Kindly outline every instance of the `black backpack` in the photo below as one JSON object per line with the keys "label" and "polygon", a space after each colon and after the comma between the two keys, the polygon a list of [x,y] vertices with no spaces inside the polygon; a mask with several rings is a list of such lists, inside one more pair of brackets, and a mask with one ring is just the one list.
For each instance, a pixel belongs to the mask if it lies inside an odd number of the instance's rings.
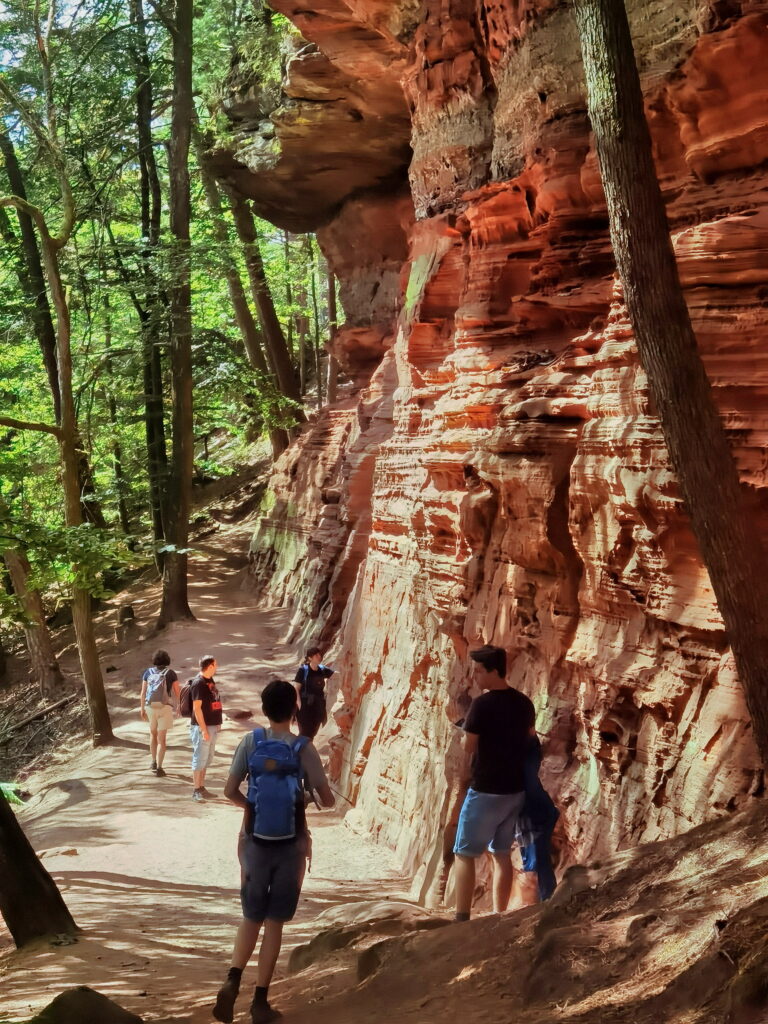
{"label": "black backpack", "polygon": [[188,681],[181,687],[179,697],[179,710],[180,716],[191,719],[193,716],[193,704],[191,691],[194,679]]}

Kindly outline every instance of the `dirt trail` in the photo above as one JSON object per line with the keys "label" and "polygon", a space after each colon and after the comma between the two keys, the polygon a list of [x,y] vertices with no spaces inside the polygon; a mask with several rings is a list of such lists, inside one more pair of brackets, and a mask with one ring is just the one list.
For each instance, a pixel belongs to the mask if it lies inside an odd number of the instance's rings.
{"label": "dirt trail", "polygon": [[[190,603],[199,621],[170,627],[160,639],[149,639],[124,655],[106,654],[102,663],[117,668],[105,676],[119,745],[94,751],[82,740],[58,750],[54,763],[26,783],[34,795],[21,814],[28,836],[58,883],[83,935],[77,943],[64,948],[47,945],[18,954],[0,923],[0,1020],[27,1020],[61,990],[76,984],[88,984],[149,1021],[205,1022],[226,966],[239,913],[239,875],[235,848],[240,813],[222,798],[201,805],[191,801],[190,752],[186,722],[176,720],[166,759],[167,779],[157,779],[149,772],[148,730],[137,714],[139,679],[157,645],[166,647],[181,678],[189,678],[200,654],[214,652],[220,664],[218,679],[225,709],[251,708],[259,714],[258,694],[271,675],[295,672],[299,652],[280,643],[288,621],[284,610],[260,610],[239,587],[250,528],[242,523],[199,545],[191,566]],[[288,950],[315,934],[314,918],[329,906],[367,899],[402,898],[404,882],[397,876],[388,853],[343,825],[343,800],[338,810],[311,814],[315,858],[296,918],[289,928],[273,991],[278,1006],[291,987],[284,974]],[[207,788],[220,794],[234,747],[252,723],[225,720],[213,768],[208,772]],[[140,624],[151,623],[158,606],[157,586],[130,591]],[[251,965],[244,981],[250,989],[256,973]]]}

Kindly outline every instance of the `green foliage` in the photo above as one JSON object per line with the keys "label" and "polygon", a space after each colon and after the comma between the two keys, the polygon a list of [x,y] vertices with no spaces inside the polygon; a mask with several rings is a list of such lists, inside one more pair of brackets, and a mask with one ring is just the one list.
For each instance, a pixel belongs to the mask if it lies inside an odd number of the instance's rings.
{"label": "green foliage", "polygon": [[[41,589],[49,605],[65,597],[74,583],[101,597],[115,573],[151,558],[145,406],[146,321],[158,324],[158,353],[164,377],[165,433],[170,437],[167,296],[174,252],[167,218],[172,49],[169,31],[152,4],[144,0],[144,31],[154,102],[151,128],[163,202],[159,243],[150,250],[142,228],[141,184],[142,158],[138,141],[136,98],[138,29],[132,22],[130,0],[93,0],[59,5],[49,33],[45,25],[49,5],[40,5],[41,24],[35,25],[35,4],[17,0],[0,4],[0,79],[19,101],[0,100],[0,128],[14,144],[29,200],[42,210],[54,231],[62,220],[61,188],[50,159],[19,111],[23,104],[62,152],[78,211],[72,238],[60,254],[60,266],[70,308],[75,398],[80,432],[108,529],[64,526],[58,445],[52,434],[0,427],[0,498],[8,513],[0,517],[0,553],[12,546],[26,554],[32,567],[31,584]],[[272,379],[250,366],[231,306],[225,273],[232,260],[248,291],[244,258],[228,218],[229,242],[221,244],[193,157],[190,168],[192,181],[193,339],[196,470],[201,478],[219,475],[264,442],[267,431],[292,423],[293,404],[278,392]],[[195,20],[195,86],[201,128],[221,141],[229,137],[225,98],[242,85],[257,91],[264,117],[282,102],[280,84],[288,57],[303,43],[287,20],[252,0],[215,0],[200,7]],[[21,232],[14,209],[0,210],[0,415],[52,425],[54,407],[29,298],[23,286]],[[314,238],[290,236],[260,221],[260,243],[277,313],[298,365],[304,348],[303,380],[312,385],[315,346],[322,346],[327,330],[323,260]],[[0,620],[19,622],[16,600],[0,585]],[[0,158],[0,197],[9,193],[7,170]],[[130,539],[121,530],[121,509],[130,526]],[[37,30],[44,40],[47,61],[42,62]]]}

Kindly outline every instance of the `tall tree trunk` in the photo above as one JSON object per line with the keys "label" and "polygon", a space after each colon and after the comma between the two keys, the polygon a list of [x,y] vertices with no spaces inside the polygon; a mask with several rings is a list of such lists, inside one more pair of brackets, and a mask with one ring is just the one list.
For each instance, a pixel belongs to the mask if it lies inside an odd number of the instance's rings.
{"label": "tall tree trunk", "polygon": [[[230,299],[236,321],[250,365],[256,370],[267,386],[273,386],[274,377],[266,361],[261,342],[260,333],[247,298],[240,275],[231,250],[229,233],[225,219],[218,186],[207,162],[204,143],[197,128],[193,126],[193,140],[201,176],[212,220],[214,238],[220,245]],[[269,432],[273,456],[275,460],[290,442],[285,430],[272,428]]]}
{"label": "tall tree trunk", "polygon": [[170,189],[170,224],[173,237],[172,269],[170,294],[171,346],[172,448],[167,501],[166,539],[169,543],[163,569],[163,591],[159,622],[160,628],[174,621],[194,618],[189,607],[187,587],[189,519],[194,461],[190,236],[191,203],[188,160],[192,122],[194,114],[192,84],[193,0],[176,0],[173,42],[174,76],[169,167]]}
{"label": "tall tree trunk", "polygon": [[296,403],[296,408],[291,411],[298,422],[305,422],[301,396],[288,347],[277,316],[265,272],[253,215],[247,202],[233,190],[229,194],[234,220],[240,240],[243,244],[251,288],[269,358],[282,394]]}
{"label": "tall tree trunk", "polygon": [[[130,534],[130,522],[127,509],[126,496],[128,492],[128,487],[123,467],[123,455],[118,430],[117,405],[112,387],[113,377],[113,367],[111,358],[107,356],[105,367],[108,383],[105,389],[105,395],[112,435],[111,443],[112,447],[113,467],[117,497],[119,517],[122,530],[126,534]],[[111,347],[111,317],[108,291],[104,293],[105,334],[105,347],[108,352]]]}
{"label": "tall tree trunk", "polygon": [[[168,465],[164,417],[162,347],[164,308],[160,301],[160,290],[155,263],[160,242],[162,199],[161,183],[155,158],[152,125],[154,104],[151,69],[144,17],[143,0],[130,0],[130,19],[134,28],[131,47],[136,86],[136,117],[140,178],[140,203],[142,236],[146,241],[141,250],[142,270],[144,281],[144,299],[140,313],[143,341],[144,416],[151,515],[154,539],[158,545],[164,540],[165,498],[168,481]],[[162,572],[164,556],[157,554],[157,567]]]}
{"label": "tall tree trunk", "polygon": [[[329,266],[327,277],[327,295],[329,322],[329,335],[332,342],[338,323],[335,277]],[[328,404],[333,404],[337,399],[339,364],[332,351],[329,351],[328,367],[327,396]]]}
{"label": "tall tree trunk", "polygon": [[[61,404],[56,351],[56,333],[47,292],[40,251],[31,216],[20,210],[16,210],[20,232],[23,264],[17,268],[20,284],[27,297],[33,326],[41,352],[49,383],[56,422],[61,423]],[[92,469],[86,452],[78,440],[79,455],[78,470],[82,510],[84,519],[103,529],[108,527],[95,491]],[[27,200],[25,183],[12,140],[4,128],[0,128],[0,151],[12,193],[22,199]]]}
{"label": "tall tree trunk", "polygon": [[4,795],[0,790],[0,912],[18,948],[44,936],[60,934],[75,934],[78,930],[55,883],[38,858],[24,833]]}
{"label": "tall tree trunk", "polygon": [[[43,255],[57,319],[57,360],[62,413],[59,438],[62,466],[65,520],[67,527],[82,526],[82,517],[78,468],[80,458],[79,439],[72,386],[71,327],[68,303],[58,265],[57,255],[49,239],[43,239]],[[90,593],[75,582],[73,586],[73,619],[79,656],[89,709],[94,747],[112,741],[113,735],[96,643],[92,617]]]}
{"label": "tall tree trunk", "polygon": [[697,346],[679,278],[661,191],[657,180],[642,95],[625,8],[622,0],[573,0],[586,74],[588,103],[607,203],[612,243],[639,354],[690,518],[727,630],[752,721],[754,736],[764,762],[768,764],[768,565],[764,545],[743,496],[737,471]]}
{"label": "tall tree trunk", "polygon": [[312,303],[314,327],[313,359],[317,386],[317,405],[318,409],[322,408],[323,402],[323,383],[321,371],[320,350],[320,324],[318,294],[317,269],[311,237],[307,235],[307,251],[310,273]]}
{"label": "tall tree trunk", "polygon": [[296,333],[298,341],[301,395],[305,395],[308,386],[309,368],[309,352],[312,351],[311,345],[309,317],[306,312],[308,297],[306,290],[303,284],[296,289],[296,303],[299,308],[295,313],[294,318]]}

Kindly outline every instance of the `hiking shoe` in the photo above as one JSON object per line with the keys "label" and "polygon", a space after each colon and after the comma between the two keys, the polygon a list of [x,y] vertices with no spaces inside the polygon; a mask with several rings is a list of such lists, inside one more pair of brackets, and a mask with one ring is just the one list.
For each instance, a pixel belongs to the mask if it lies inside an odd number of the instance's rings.
{"label": "hiking shoe", "polygon": [[154,759],[151,763],[150,770],[155,771],[156,771],[157,767],[157,763]]}
{"label": "hiking shoe", "polygon": [[219,990],[212,1012],[213,1018],[225,1024],[231,1024],[234,1016],[234,1008],[235,1002],[239,993],[239,984],[228,978]]}
{"label": "hiking shoe", "polygon": [[217,799],[216,794],[215,794],[208,790],[204,787],[201,787],[198,791],[204,799]]}
{"label": "hiking shoe", "polygon": [[204,797],[201,790],[195,789],[192,795],[193,800],[200,802],[204,802]]}
{"label": "hiking shoe", "polygon": [[157,767],[154,771],[155,775],[158,777],[166,777],[166,773],[162,767]]}
{"label": "hiking shoe", "polygon": [[282,1013],[278,1010],[272,1008],[268,1002],[263,1000],[254,1000],[250,1009],[252,1024],[268,1024],[268,1022],[275,1021],[282,1018]]}

